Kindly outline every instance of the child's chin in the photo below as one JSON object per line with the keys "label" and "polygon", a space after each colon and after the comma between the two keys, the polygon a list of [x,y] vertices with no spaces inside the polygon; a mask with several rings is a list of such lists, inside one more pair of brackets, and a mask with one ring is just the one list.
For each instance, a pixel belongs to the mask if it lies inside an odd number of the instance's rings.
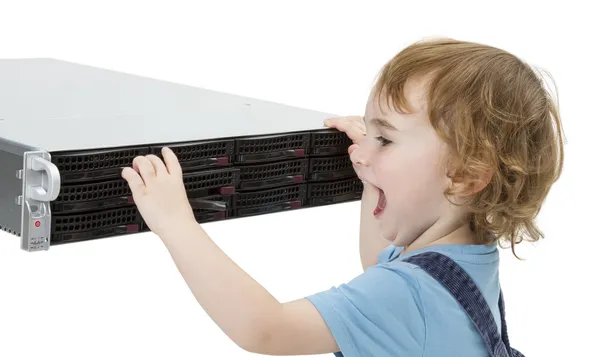
{"label": "child's chin", "polygon": [[396,239],[397,234],[397,230],[388,223],[390,222],[386,222],[383,220],[379,222],[379,228],[381,236],[383,239],[391,243],[395,241]]}

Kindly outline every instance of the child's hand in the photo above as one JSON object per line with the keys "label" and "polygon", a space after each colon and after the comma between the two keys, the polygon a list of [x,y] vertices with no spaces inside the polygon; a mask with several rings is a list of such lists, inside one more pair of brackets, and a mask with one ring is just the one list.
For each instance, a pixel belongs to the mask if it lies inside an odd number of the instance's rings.
{"label": "child's hand", "polygon": [[345,132],[348,136],[354,143],[348,149],[348,153],[351,154],[357,146],[361,144],[366,134],[366,131],[364,122],[363,117],[359,116],[348,116],[342,117],[330,118],[325,121],[325,125],[331,128],[335,128],[340,131]]}
{"label": "child's hand", "polygon": [[174,153],[169,148],[163,148],[162,153],[166,165],[156,155],[138,156],[133,161],[133,167],[124,168],[121,175],[128,183],[137,207],[145,222],[153,232],[162,237],[164,233],[172,229],[191,224],[196,222],[183,183],[181,167]]}
{"label": "child's hand", "polygon": [[346,133],[353,143],[348,149],[353,166],[359,178],[364,181],[364,179],[361,174],[361,166],[357,164],[357,156],[352,154],[358,146],[362,144],[366,134],[366,130],[363,117],[359,116],[348,116],[344,117],[330,118],[325,121],[325,125],[329,127],[338,129],[338,130]]}

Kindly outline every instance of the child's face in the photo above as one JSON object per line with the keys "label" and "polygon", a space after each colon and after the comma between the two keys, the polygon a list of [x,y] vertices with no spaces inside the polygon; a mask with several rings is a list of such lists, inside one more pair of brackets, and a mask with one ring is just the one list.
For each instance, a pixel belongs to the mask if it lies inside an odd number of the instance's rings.
{"label": "child's face", "polygon": [[446,170],[443,161],[445,154],[444,146],[428,120],[425,97],[425,88],[414,83],[407,87],[406,95],[414,114],[401,114],[383,104],[384,111],[380,111],[380,104],[371,96],[366,108],[365,117],[367,136],[354,154],[366,164],[359,169],[361,178],[380,189],[380,203],[373,213],[378,220],[383,237],[397,245],[405,245],[409,244],[436,222],[448,207],[448,203],[443,193],[449,182],[445,174]]}

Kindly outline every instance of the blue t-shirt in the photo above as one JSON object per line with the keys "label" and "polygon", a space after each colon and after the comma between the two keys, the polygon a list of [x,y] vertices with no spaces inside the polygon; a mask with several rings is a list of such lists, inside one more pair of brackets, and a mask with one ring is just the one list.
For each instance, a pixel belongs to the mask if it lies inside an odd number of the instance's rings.
{"label": "blue t-shirt", "polygon": [[379,254],[378,264],[369,268],[362,274],[348,283],[307,297],[320,312],[331,331],[341,351],[337,356],[352,357],[444,356],[479,357],[488,355],[485,345],[474,325],[461,307],[447,290],[420,268],[402,261],[410,256],[427,251],[435,251],[450,257],[466,271],[476,283],[489,305],[500,331],[500,315],[498,303],[500,289],[498,269],[499,265],[499,252],[495,245],[438,245],[401,255],[402,247],[389,246]]}

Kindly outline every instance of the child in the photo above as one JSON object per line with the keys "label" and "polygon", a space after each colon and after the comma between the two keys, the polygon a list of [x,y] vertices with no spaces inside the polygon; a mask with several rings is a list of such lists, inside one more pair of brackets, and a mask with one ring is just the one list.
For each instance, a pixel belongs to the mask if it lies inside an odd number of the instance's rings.
{"label": "child", "polygon": [[419,42],[398,53],[382,70],[366,106],[365,117],[331,118],[325,125],[345,132],[355,143],[348,149],[356,171],[365,184],[361,212],[360,251],[365,272],[346,284],[290,303],[280,303],[225,255],[196,222],[186,196],[178,160],[170,149],[163,149],[164,164],[157,156],[138,157],[121,173],[130,185],[135,202],[148,225],[162,240],[199,303],[224,332],[241,347],[255,353],[273,355],[295,355],[333,353],[347,357],[368,356],[519,356],[509,345],[503,317],[503,304],[498,275],[499,255],[497,244],[502,240],[514,247],[523,240],[535,241],[543,237],[533,221],[550,188],[562,171],[563,150],[559,115],[539,76],[528,66],[506,51],[479,44],[449,40]]}

